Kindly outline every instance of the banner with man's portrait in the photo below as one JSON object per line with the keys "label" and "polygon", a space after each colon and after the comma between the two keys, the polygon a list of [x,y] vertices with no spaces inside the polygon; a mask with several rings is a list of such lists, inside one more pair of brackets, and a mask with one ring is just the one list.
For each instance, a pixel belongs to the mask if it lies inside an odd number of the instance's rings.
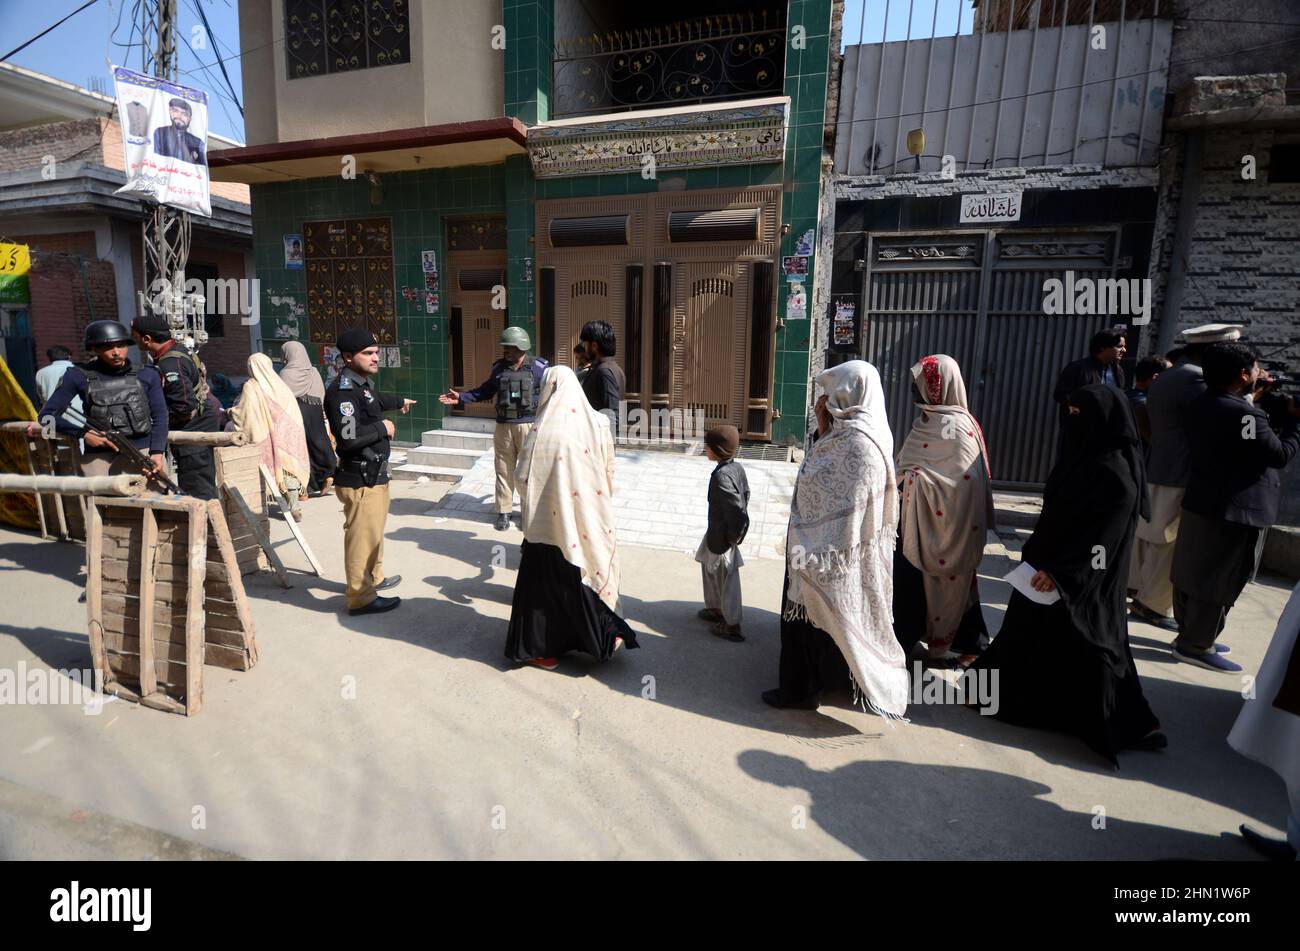
{"label": "banner with man's portrait", "polygon": [[123,134],[127,183],[116,192],[207,217],[211,217],[209,174],[207,163],[208,105],[206,92],[116,66],[114,72],[119,119]]}

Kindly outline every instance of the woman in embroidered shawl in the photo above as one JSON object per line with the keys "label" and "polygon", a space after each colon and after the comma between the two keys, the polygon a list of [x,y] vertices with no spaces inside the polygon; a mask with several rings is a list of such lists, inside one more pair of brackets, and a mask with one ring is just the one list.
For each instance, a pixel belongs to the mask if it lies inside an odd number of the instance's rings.
{"label": "woman in embroidered shawl", "polygon": [[247,364],[250,378],[243,386],[240,399],[228,414],[235,430],[246,433],[250,441],[261,447],[261,463],[274,477],[279,491],[289,504],[294,518],[300,522],[299,496],[306,495],[310,476],[310,465],[304,426],[299,406],[293,394],[276,373],[269,356],[258,353],[250,356]]}
{"label": "woman in embroidered shawl", "polygon": [[819,438],[808,452],[797,479],[786,543],[787,572],[782,604],[780,686],[762,695],[771,706],[815,709],[822,689],[851,685],[856,699],[886,718],[902,718],[909,694],[904,654],[895,637],[891,620],[893,554],[897,530],[898,502],[891,438],[879,373],[868,362],[853,360],[822,372],[816,382],[824,391],[817,404]]}
{"label": "woman in embroidered shawl", "polygon": [[925,356],[911,370],[920,413],[898,455],[896,467],[902,501],[898,547],[895,553],[894,621],[896,634],[906,652],[924,639],[931,663],[947,666],[954,661],[968,667],[987,645],[988,633],[982,615],[976,577],[989,527],[993,526],[993,501],[988,456],[980,425],[969,411],[964,383],[956,360],[946,355]]}
{"label": "woman in embroidered shawl", "polygon": [[543,375],[539,412],[525,439],[515,474],[522,502],[523,541],[505,652],[509,660],[554,669],[561,654],[576,650],[606,661],[620,647],[637,648],[634,632],[617,613],[620,574],[613,506],[614,443],[609,419],[592,409],[575,374],[566,366],[552,366]]}
{"label": "woman in embroidered shawl", "polygon": [[286,341],[281,349],[286,363],[279,375],[295,398],[303,421],[310,464],[309,495],[317,495],[328,490],[337,461],[326,424],[323,405],[325,392],[322,376],[311,363],[306,347],[299,341]]}

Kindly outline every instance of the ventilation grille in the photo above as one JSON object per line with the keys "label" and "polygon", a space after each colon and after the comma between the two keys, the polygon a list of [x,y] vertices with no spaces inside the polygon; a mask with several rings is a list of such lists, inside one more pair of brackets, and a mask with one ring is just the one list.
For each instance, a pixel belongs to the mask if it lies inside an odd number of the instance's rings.
{"label": "ventilation grille", "polygon": [[504,275],[502,269],[489,268],[487,269],[463,269],[459,271],[458,280],[459,289],[465,291],[489,291],[498,286],[504,285]]}
{"label": "ventilation grille", "polygon": [[624,246],[628,244],[628,214],[621,215],[557,218],[551,221],[549,231],[551,246],[555,248],[594,246]]}
{"label": "ventilation grille", "polygon": [[689,211],[671,212],[668,217],[669,238],[673,242],[731,241],[756,241],[759,234],[760,210],[756,208],[706,211]]}
{"label": "ventilation grille", "polygon": [[571,287],[571,297],[575,298],[583,296],[608,296],[608,286],[606,281],[592,279],[575,282]]}
{"label": "ventilation grille", "polygon": [[696,297],[709,294],[729,297],[733,296],[733,282],[724,279],[710,278],[698,280],[692,283],[691,296]]}
{"label": "ventilation grille", "polygon": [[742,444],[737,453],[738,458],[764,461],[787,462],[792,461],[792,447],[770,444]]}

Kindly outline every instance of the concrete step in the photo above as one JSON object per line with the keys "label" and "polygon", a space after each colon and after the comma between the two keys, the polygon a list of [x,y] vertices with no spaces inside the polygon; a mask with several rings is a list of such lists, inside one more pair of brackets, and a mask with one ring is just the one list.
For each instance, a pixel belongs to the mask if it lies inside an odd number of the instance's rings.
{"label": "concrete step", "polygon": [[456,449],[476,450],[480,452],[491,451],[493,446],[493,435],[489,433],[483,433],[443,429],[422,432],[421,440],[424,447],[436,447]]}
{"label": "concrete step", "polygon": [[475,449],[457,449],[432,446],[423,446],[407,450],[405,462],[417,465],[437,466],[467,470],[483,455],[482,451]]}
{"label": "concrete step", "polygon": [[423,476],[428,478],[432,481],[445,482],[458,482],[463,476],[466,470],[457,468],[412,464],[407,463],[389,469],[390,479],[404,481],[414,481]]}
{"label": "concrete step", "polygon": [[446,430],[454,430],[460,432],[485,433],[490,434],[495,430],[495,419],[476,417],[447,415],[442,421],[442,428]]}

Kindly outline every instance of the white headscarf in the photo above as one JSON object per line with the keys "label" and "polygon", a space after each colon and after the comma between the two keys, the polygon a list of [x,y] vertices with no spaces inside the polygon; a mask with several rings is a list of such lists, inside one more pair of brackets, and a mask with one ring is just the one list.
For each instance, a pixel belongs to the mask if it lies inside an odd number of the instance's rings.
{"label": "white headscarf", "polygon": [[893,584],[892,563],[898,515],[898,500],[893,461],[893,446],[879,373],[869,363],[854,360],[824,371],[815,381],[827,394],[827,408],[834,418],[833,427],[811,447],[800,470],[792,503],[787,540],[789,619],[803,616],[830,635],[847,660],[856,690],[874,712],[892,719],[904,716],[909,696],[905,657],[894,635],[892,617]]}
{"label": "white headscarf", "polygon": [[584,581],[611,610],[617,611],[620,572],[613,508],[614,443],[609,419],[592,409],[574,372],[566,366],[559,365],[548,368],[543,375],[539,410],[522,447],[516,471],[521,500],[523,532],[529,542],[558,546],[567,561],[581,569]]}

